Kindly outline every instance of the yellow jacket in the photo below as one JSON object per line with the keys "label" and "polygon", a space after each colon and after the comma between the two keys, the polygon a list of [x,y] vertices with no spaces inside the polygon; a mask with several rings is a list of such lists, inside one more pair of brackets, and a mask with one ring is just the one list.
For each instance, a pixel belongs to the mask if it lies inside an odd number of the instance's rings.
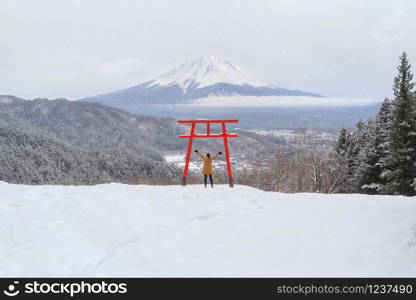
{"label": "yellow jacket", "polygon": [[208,175],[212,174],[212,161],[217,158],[220,154],[219,153],[215,155],[214,156],[209,158],[205,156],[202,155],[198,152],[197,154],[204,160],[204,164],[202,172],[204,175]]}

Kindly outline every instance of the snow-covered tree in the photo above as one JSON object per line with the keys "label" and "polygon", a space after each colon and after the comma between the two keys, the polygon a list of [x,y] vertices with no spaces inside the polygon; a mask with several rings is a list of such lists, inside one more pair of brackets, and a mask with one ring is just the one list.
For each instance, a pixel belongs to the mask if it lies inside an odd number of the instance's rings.
{"label": "snow-covered tree", "polygon": [[392,103],[387,97],[384,101],[376,118],[375,125],[374,138],[375,144],[374,144],[377,157],[377,161],[375,166],[379,172],[379,181],[371,182],[377,185],[378,192],[382,194],[387,194],[389,193],[387,185],[387,181],[390,176],[392,169],[392,167],[389,160],[391,144],[391,133],[393,124]]}
{"label": "snow-covered tree", "polygon": [[346,128],[344,127],[342,127],[339,134],[336,145],[335,146],[335,152],[341,155],[345,155],[347,153],[350,146],[350,138],[351,138],[350,134]]}
{"label": "snow-covered tree", "polygon": [[134,178],[140,177],[141,181],[146,180],[170,179],[175,180],[180,176],[180,170],[174,167],[130,152],[119,150],[104,150],[91,151],[71,146],[61,141],[42,135],[5,127],[0,127],[0,181],[24,184],[93,184],[109,182],[131,183]]}
{"label": "snow-covered tree", "polygon": [[415,99],[413,89],[414,88],[413,75],[411,72],[411,66],[405,52],[400,57],[400,64],[398,67],[398,74],[395,78],[393,87],[395,98],[392,102],[392,118],[393,116],[390,139],[391,138],[388,156],[386,160],[391,169],[387,176],[387,190],[394,194],[409,195],[414,195],[415,191],[412,187],[413,180],[416,176],[416,142]]}
{"label": "snow-covered tree", "polygon": [[386,179],[391,169],[386,158],[387,158],[389,153],[391,129],[392,124],[391,103],[388,99],[385,99],[374,122],[370,120],[368,123],[369,139],[366,145],[365,153],[361,153],[362,159],[361,163],[362,175],[361,180],[362,184],[361,188],[363,192],[373,194],[386,193]]}
{"label": "snow-covered tree", "polygon": [[366,149],[368,141],[369,135],[368,129],[365,123],[361,120],[356,124],[357,130],[351,135],[350,144],[348,149],[347,158],[350,174],[349,182],[351,187],[351,192],[361,192],[362,179],[362,164],[365,159]]}
{"label": "snow-covered tree", "polygon": [[[349,181],[353,191],[357,192],[391,194],[412,195],[416,194],[415,190],[412,184],[416,176],[416,99],[414,91],[413,75],[410,70],[411,67],[405,52],[400,57],[400,64],[398,68],[398,74],[395,78],[393,87],[395,98],[391,100],[385,99],[375,120],[370,120],[367,124],[361,121],[357,125],[357,130],[350,136],[347,157],[349,172]],[[342,129],[335,150],[338,154],[345,150],[345,130]]]}
{"label": "snow-covered tree", "polygon": [[329,175],[329,179],[330,183],[328,189],[328,193],[348,193],[352,191],[351,187],[349,183],[351,176],[351,171],[349,167],[349,151],[351,144],[351,135],[349,131],[344,127],[342,127],[339,133],[335,147],[333,152],[329,154],[327,162],[328,166]]}

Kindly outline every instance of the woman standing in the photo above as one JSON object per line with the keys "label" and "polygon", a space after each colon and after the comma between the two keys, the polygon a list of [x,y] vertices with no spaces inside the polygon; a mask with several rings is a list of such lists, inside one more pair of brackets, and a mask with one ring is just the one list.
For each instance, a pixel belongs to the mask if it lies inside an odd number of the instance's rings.
{"label": "woman standing", "polygon": [[212,161],[222,154],[222,152],[219,152],[211,158],[210,153],[206,153],[208,154],[205,156],[204,156],[197,151],[199,150],[195,150],[196,153],[200,156],[203,161],[204,159],[204,164],[202,172],[204,175],[204,184],[206,188],[207,186],[207,177],[209,176],[211,187],[213,187],[213,183],[212,174],[213,170],[212,169]]}

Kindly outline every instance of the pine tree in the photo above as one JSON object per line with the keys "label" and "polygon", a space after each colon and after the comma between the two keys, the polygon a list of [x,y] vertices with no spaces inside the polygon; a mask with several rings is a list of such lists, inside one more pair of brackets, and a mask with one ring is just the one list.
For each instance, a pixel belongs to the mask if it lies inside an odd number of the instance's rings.
{"label": "pine tree", "polygon": [[360,150],[358,161],[359,161],[359,172],[356,173],[357,179],[361,185],[361,190],[366,193],[373,194],[379,194],[388,193],[386,190],[386,179],[391,170],[387,160],[390,145],[391,125],[392,124],[391,105],[389,100],[385,99],[374,122],[370,119],[366,127],[365,139],[366,139],[365,147]]}
{"label": "pine tree", "polygon": [[380,177],[382,169],[379,163],[381,156],[380,150],[379,146],[381,142],[379,134],[380,129],[378,125],[377,121],[370,120],[366,126],[365,135],[366,141],[365,145],[361,150],[359,154],[359,165],[358,170],[356,173],[358,185],[360,186],[360,190],[365,193],[372,194],[379,194],[382,188],[381,178]]}
{"label": "pine tree", "polygon": [[362,163],[365,158],[365,148],[368,141],[368,134],[367,130],[366,125],[361,119],[356,125],[357,129],[351,136],[350,143],[347,156],[349,170],[350,170],[349,182],[351,186],[352,192],[361,192]]}
{"label": "pine tree", "polygon": [[330,183],[327,193],[349,193],[351,190],[348,181],[350,177],[350,170],[348,164],[348,152],[350,145],[351,135],[345,127],[342,127],[340,131],[338,136],[337,141],[332,152],[330,152],[328,157],[327,162],[329,169],[329,177]]}
{"label": "pine tree", "polygon": [[367,124],[359,123],[359,129],[357,133],[356,154],[354,158],[354,166],[352,170],[352,181],[356,192],[363,192],[373,194],[377,193],[378,189],[378,184],[377,186],[379,171],[376,163],[378,158],[375,150],[376,146],[375,133],[375,122],[370,119]]}
{"label": "pine tree", "polygon": [[389,157],[390,157],[391,138],[393,123],[392,105],[392,101],[386,98],[383,103],[376,118],[375,131],[375,145],[378,157],[376,164],[380,171],[379,178],[379,193],[384,194],[388,194],[392,192],[388,190],[387,181],[390,176],[391,177],[392,168]]}
{"label": "pine tree", "polygon": [[350,135],[346,128],[344,127],[342,127],[339,134],[336,145],[335,146],[335,150],[338,154],[343,155],[345,155],[348,151],[350,144]]}
{"label": "pine tree", "polygon": [[388,163],[392,170],[388,175],[388,182],[387,189],[395,194],[408,195],[414,195],[415,191],[411,185],[416,175],[416,147],[415,100],[413,90],[414,87],[413,76],[411,72],[411,66],[405,52],[400,57],[400,64],[398,67],[399,74],[395,77],[393,87],[395,98],[393,102],[393,108],[392,113],[393,117],[393,121],[391,133],[391,143],[389,151]]}

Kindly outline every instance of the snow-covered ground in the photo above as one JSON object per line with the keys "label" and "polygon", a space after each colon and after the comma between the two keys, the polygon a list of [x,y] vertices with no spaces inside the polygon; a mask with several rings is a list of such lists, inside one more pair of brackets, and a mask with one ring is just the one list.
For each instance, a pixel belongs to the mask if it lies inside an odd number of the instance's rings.
{"label": "snow-covered ground", "polygon": [[[167,163],[172,164],[181,169],[183,169],[185,165],[185,154],[168,154],[164,156]],[[203,167],[203,161],[198,158],[191,158],[188,166],[189,170],[197,172],[201,172]],[[246,161],[242,159],[230,158],[231,164],[235,170],[240,170],[246,168],[250,168]],[[226,166],[226,162],[223,160],[219,160],[217,159],[212,162],[214,168],[218,170],[225,170]]]}
{"label": "snow-covered ground", "polygon": [[260,135],[270,136],[278,138],[293,147],[299,150],[307,151],[308,154],[311,151],[322,151],[329,152],[333,151],[334,145],[337,139],[337,135],[327,132],[304,129],[299,129],[293,130],[275,130],[253,129],[249,129],[245,131],[253,132]]}
{"label": "snow-covered ground", "polygon": [[337,139],[337,135],[332,134],[327,132],[320,132],[312,130],[275,130],[253,129],[247,129],[244,131],[252,132],[261,135],[268,135],[281,138],[288,142],[300,140],[308,140],[309,142],[324,141],[334,141]]}
{"label": "snow-covered ground", "polygon": [[[174,154],[172,155],[165,155],[164,159],[165,157],[166,162],[174,165],[180,168],[184,168],[185,162],[185,155],[183,154]],[[193,171],[202,170],[202,161],[198,160],[197,161],[193,160],[191,160],[189,164],[188,168]],[[213,165],[215,166],[216,161],[213,161]]]}
{"label": "snow-covered ground", "polygon": [[301,194],[287,194],[266,192],[238,185],[233,189],[223,186],[205,189],[201,186],[139,186],[116,184],[89,186],[29,186],[0,183],[0,276],[18,277],[23,276],[250,276],[416,276],[416,198],[384,196]]}

